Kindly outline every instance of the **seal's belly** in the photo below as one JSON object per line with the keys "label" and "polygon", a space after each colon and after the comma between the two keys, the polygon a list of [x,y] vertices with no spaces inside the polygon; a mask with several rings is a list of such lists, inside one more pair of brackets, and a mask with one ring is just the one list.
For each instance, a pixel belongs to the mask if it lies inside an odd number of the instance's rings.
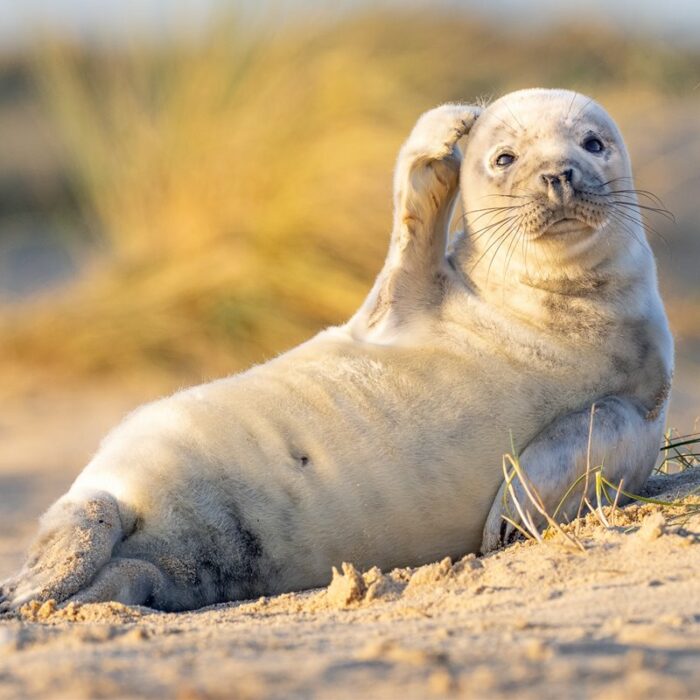
{"label": "seal's belly", "polygon": [[[528,440],[561,410],[555,385],[540,382],[538,389],[522,378],[520,367],[499,366],[500,386],[509,386],[508,395],[500,395],[490,378],[495,367],[435,350],[403,351],[392,348],[307,346],[244,374],[191,389],[140,410],[116,432],[84,474],[99,473],[98,482],[108,482],[134,512],[158,512],[149,525],[159,538],[175,540],[185,532],[214,532],[233,507],[259,539],[275,573],[269,592],[321,585],[328,580],[332,566],[348,560],[360,567],[414,565],[478,550],[485,519],[502,478],[502,455],[509,450],[512,429],[517,446]],[[173,505],[187,502],[187,512]]]}
{"label": "seal's belly", "polygon": [[[457,556],[478,547],[486,514],[500,480],[499,463],[489,453],[507,449],[507,429],[478,429],[491,449],[475,447],[469,424],[481,418],[465,409],[464,399],[449,395],[448,369],[425,364],[419,373],[400,371],[387,362],[363,357],[335,357],[332,363],[307,363],[247,377],[235,387],[218,386],[207,398],[193,398],[192,410],[208,414],[205,424],[218,427],[202,436],[202,443],[211,446],[215,435],[228,434],[216,457],[232,491],[223,498],[240,500],[240,482],[265,499],[247,498],[246,519],[254,520],[270,555],[283,570],[280,577],[288,589],[325,583],[333,566],[349,560],[359,566],[393,566],[424,563],[446,555]],[[224,411],[214,396],[219,390],[222,401],[234,398],[241,403]],[[496,446],[491,435],[501,432],[502,444]],[[221,417],[212,421],[212,411]]]}
{"label": "seal's belly", "polygon": [[[391,395],[396,387],[379,384],[384,389],[377,396],[360,389],[356,395],[345,393],[340,399],[304,404],[271,422],[262,405],[258,407],[264,427],[263,435],[276,434],[276,446],[265,440],[260,463],[248,471],[254,480],[262,469],[270,475],[259,486],[273,489],[281,509],[276,515],[280,520],[269,524],[269,539],[274,542],[286,508],[292,509],[286,520],[293,523],[295,535],[280,551],[280,560],[291,561],[292,567],[285,579],[304,578],[303,586],[326,581],[332,565],[351,560],[358,566],[380,565],[385,568],[405,564],[423,563],[447,554],[460,555],[479,543],[481,525],[472,528],[477,511],[486,515],[492,492],[497,488],[498,477],[485,468],[480,474],[473,471],[480,455],[469,455],[469,436],[465,416],[452,413],[447,406],[434,405],[417,391]],[[285,550],[294,549],[294,556],[288,557]]]}

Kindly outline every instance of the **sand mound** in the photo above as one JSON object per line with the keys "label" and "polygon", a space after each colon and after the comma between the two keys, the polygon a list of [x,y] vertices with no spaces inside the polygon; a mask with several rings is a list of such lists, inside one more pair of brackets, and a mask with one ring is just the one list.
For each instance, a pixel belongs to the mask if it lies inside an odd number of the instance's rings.
{"label": "sand mound", "polygon": [[396,569],[385,575],[376,566],[361,574],[349,563],[342,563],[342,574],[334,566],[332,580],[325,592],[325,599],[331,607],[340,609],[366,606],[378,601],[386,602],[420,595],[423,589],[436,587],[447,582],[465,584],[476,580],[485,564],[470,553],[453,565],[450,558],[414,569],[408,568]]}
{"label": "sand mound", "polygon": [[82,604],[70,603],[62,607],[58,607],[55,600],[49,600],[45,602],[32,601],[22,606],[19,611],[20,619],[29,622],[55,623],[74,622],[115,623],[131,622],[140,619],[144,613],[144,609],[113,602],[96,604]]}

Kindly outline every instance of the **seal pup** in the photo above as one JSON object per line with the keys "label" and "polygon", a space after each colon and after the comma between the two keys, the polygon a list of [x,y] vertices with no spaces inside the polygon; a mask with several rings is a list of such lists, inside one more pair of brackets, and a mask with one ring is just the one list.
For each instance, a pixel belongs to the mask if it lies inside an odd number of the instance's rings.
{"label": "seal pup", "polygon": [[[654,465],[663,428],[672,370],[672,341],[657,288],[654,262],[641,224],[626,147],[615,124],[599,105],[576,92],[530,89],[505,96],[483,110],[471,105],[445,105],[422,115],[398,156],[394,186],[394,225],[386,263],[364,304],[346,325],[325,330],[300,347],[245,373],[181,392],[138,409],[110,434],[68,492],[46,512],[24,568],[2,586],[3,609],[15,609],[31,599],[84,602],[111,600],[174,610],[322,585],[341,561],[387,569],[492,549],[510,538],[513,527],[501,518],[507,507],[501,457],[513,447],[548,509],[553,509],[588,464],[604,464],[607,476],[633,490],[642,486]],[[461,181],[465,228],[446,254],[448,226]],[[575,517],[583,484],[558,509],[562,518]],[[463,162],[456,142],[468,134]],[[589,445],[591,404],[597,406]]]}

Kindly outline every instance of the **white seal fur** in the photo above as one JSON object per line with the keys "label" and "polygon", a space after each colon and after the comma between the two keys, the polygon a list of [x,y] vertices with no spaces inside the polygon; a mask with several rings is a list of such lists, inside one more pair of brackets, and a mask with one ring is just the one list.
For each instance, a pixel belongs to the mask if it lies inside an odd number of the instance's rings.
{"label": "white seal fur", "polygon": [[[2,585],[3,609],[14,609],[30,599],[86,602],[106,599],[176,611],[228,600],[322,585],[341,561],[387,569],[493,548],[509,538],[512,528],[504,519],[502,455],[514,446],[524,469],[551,510],[586,467],[591,406],[596,405],[590,456],[593,464],[603,463],[607,477],[634,490],[642,485],[656,462],[672,372],[672,342],[657,288],[654,262],[641,225],[626,147],[612,119],[593,100],[569,91],[527,90],[505,96],[484,110],[468,105],[444,105],[422,116],[400,153],[395,174],[395,221],[387,262],[367,300],[348,324],[327,330],[292,351],[244,373],[184,391],[138,409],[108,436],[68,493],[47,511],[23,571]],[[460,176],[466,227],[446,256],[447,231],[460,179],[459,139],[469,132]],[[581,487],[559,509],[562,518],[575,516]]]}

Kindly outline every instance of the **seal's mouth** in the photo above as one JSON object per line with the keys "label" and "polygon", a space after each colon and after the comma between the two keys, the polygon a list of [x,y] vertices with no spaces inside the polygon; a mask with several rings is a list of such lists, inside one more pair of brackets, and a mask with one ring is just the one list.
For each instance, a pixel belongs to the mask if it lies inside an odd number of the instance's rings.
{"label": "seal's mouth", "polygon": [[553,220],[543,229],[542,234],[547,236],[586,232],[590,231],[592,228],[588,222],[570,215]]}
{"label": "seal's mouth", "polygon": [[529,204],[517,212],[522,212],[524,227],[531,239],[541,238],[543,242],[550,241],[569,244],[574,237],[579,238],[591,237],[606,220],[607,196],[601,193],[593,193],[587,190],[573,190],[567,202],[555,203],[541,197],[533,197]]}
{"label": "seal's mouth", "polygon": [[[565,245],[583,242],[587,238],[593,238],[600,232],[609,219],[610,207],[610,197],[608,193],[589,190],[580,190],[566,203],[554,204],[543,197],[513,194],[507,194],[514,199],[515,203],[481,210],[475,217],[472,234],[476,236],[485,236],[484,240],[505,240],[515,232],[530,241],[541,239],[544,244],[548,241],[558,245]],[[627,200],[620,205],[627,206]],[[623,212],[628,217],[630,212]]]}

